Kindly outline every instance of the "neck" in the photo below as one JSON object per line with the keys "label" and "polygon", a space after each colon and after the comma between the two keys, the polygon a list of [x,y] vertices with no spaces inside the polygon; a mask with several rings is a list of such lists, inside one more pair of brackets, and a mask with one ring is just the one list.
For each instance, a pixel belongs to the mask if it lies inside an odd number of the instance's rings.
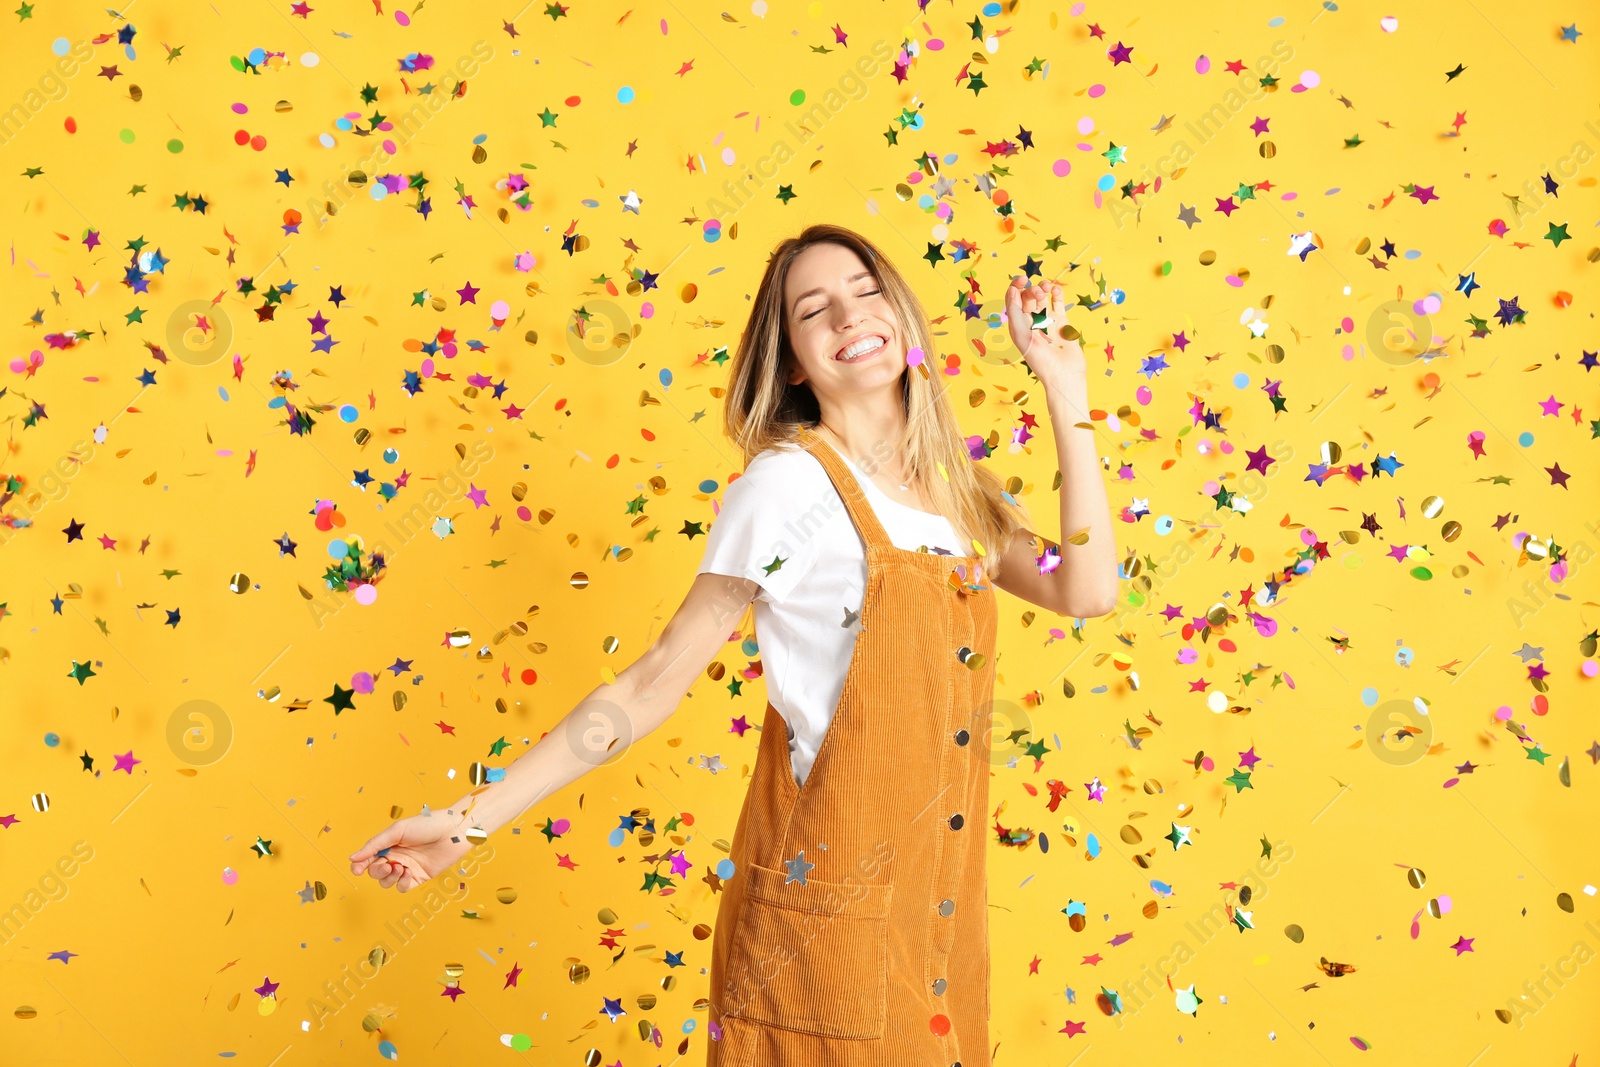
{"label": "neck", "polygon": [[820,424],[814,429],[826,440],[859,467],[870,472],[874,467],[897,471],[903,469],[899,457],[899,444],[904,438],[906,423],[904,412],[897,398],[889,403],[871,406],[859,405],[844,406],[828,405],[822,410]]}

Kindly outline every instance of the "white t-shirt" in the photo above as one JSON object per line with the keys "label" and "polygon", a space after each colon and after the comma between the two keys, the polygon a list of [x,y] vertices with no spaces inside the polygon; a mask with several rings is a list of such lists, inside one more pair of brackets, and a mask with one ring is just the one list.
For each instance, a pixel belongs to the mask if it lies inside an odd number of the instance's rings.
{"label": "white t-shirt", "polygon": [[[789,748],[797,782],[804,783],[839,702],[857,636],[867,574],[865,544],[820,460],[803,448],[786,445],[759,453],[726,489],[723,502],[707,534],[704,557],[697,571],[749,578],[762,587],[753,604],[756,632],[769,699],[790,727]],[[947,519],[893,500],[837,448],[893,545],[960,555],[957,534]]]}

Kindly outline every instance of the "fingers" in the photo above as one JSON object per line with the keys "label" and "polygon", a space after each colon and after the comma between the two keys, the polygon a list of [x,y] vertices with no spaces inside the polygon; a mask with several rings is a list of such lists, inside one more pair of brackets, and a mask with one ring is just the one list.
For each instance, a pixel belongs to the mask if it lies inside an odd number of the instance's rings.
{"label": "fingers", "polygon": [[376,880],[381,880],[392,869],[398,865],[385,858],[375,858],[368,860],[363,860],[360,864],[361,870],[354,873],[364,873]]}
{"label": "fingers", "polygon": [[377,852],[401,842],[404,833],[397,822],[387,827],[369,840],[350,856],[353,867],[360,867],[354,873],[361,873]]}
{"label": "fingers", "polygon": [[1013,280],[1006,293],[1006,303],[1009,314],[1027,314],[1031,316],[1041,305],[1037,288],[1026,284],[1025,279],[1018,277]]}
{"label": "fingers", "polygon": [[1065,317],[1064,291],[1057,281],[1045,281],[1030,285],[1024,276],[1015,276],[1006,290],[1005,301],[1008,307],[1031,315],[1049,307],[1052,318],[1058,322]]}
{"label": "fingers", "polygon": [[1060,283],[1054,281],[1051,285],[1051,297],[1050,301],[1051,317],[1054,321],[1055,325],[1058,329],[1067,324],[1067,312],[1064,288]]}
{"label": "fingers", "polygon": [[367,875],[377,881],[380,887],[385,889],[398,886],[401,892],[420,884],[424,880],[403,861],[391,861],[386,858],[376,858],[367,863],[365,870]]}

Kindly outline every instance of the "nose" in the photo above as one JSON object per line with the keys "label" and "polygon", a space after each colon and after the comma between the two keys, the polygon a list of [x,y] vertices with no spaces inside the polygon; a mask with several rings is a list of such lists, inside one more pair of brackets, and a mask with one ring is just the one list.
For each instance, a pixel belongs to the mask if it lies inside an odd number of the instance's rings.
{"label": "nose", "polygon": [[833,347],[829,354],[831,355],[844,345],[858,329],[861,321],[861,316],[851,315],[847,322],[841,322],[831,343]]}

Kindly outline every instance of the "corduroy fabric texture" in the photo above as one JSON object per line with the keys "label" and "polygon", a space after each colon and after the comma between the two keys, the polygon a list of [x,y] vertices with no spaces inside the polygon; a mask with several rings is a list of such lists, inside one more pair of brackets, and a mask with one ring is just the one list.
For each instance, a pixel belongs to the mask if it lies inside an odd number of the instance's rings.
{"label": "corduroy fabric texture", "polygon": [[784,720],[767,702],[756,763],[730,847],[736,873],[723,882],[710,965],[708,1067],[846,1067],[892,1065],[989,1067],[990,980],[986,848],[991,747],[987,744],[994,682],[997,605],[979,559],[902,550],[891,543],[854,478],[828,443],[806,428],[800,439],[826,469],[865,544],[868,570],[857,640],[841,698],[806,782],[795,782]]}

